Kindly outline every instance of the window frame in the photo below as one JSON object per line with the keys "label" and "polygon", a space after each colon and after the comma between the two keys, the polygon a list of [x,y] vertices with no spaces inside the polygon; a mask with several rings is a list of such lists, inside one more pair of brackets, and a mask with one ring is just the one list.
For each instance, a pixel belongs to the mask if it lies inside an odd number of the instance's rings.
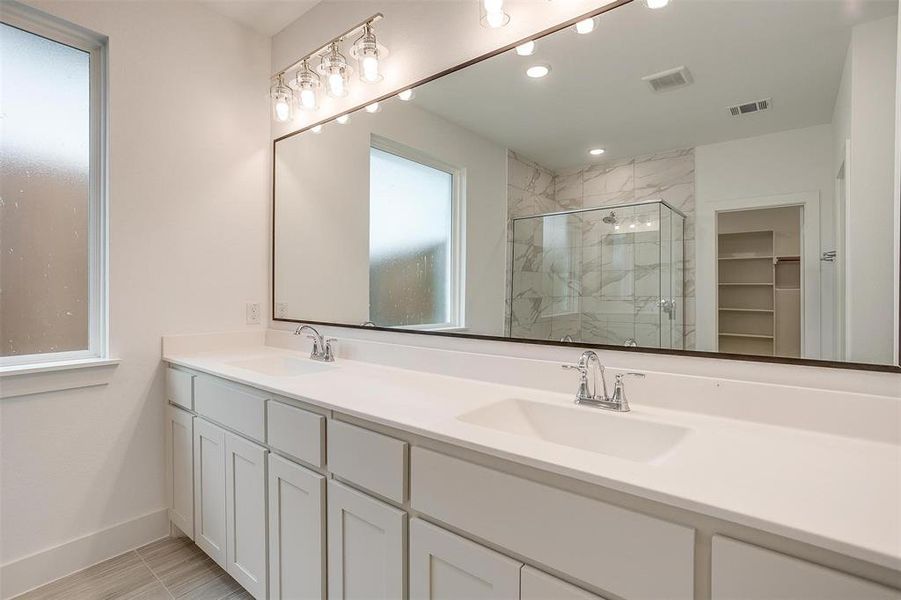
{"label": "window frame", "polygon": [[465,235],[466,173],[465,169],[438,159],[422,151],[371,133],[369,147],[450,174],[452,183],[451,202],[451,222],[449,262],[449,309],[449,321],[445,322],[402,326],[403,329],[418,331],[465,331]]}
{"label": "window frame", "polygon": [[108,108],[108,84],[107,80],[108,38],[58,18],[43,13],[14,1],[4,2],[0,22],[14,28],[87,53],[89,57],[89,149],[88,250],[88,349],[0,357],[0,367],[24,367],[95,359],[104,360],[109,358],[108,328]]}

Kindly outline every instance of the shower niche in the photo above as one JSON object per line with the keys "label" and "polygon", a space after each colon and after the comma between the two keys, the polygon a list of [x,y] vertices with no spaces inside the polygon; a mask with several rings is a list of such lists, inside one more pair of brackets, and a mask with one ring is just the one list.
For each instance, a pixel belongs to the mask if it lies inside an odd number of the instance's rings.
{"label": "shower niche", "polygon": [[508,326],[510,337],[522,339],[541,339],[582,343],[685,349],[684,292],[684,215],[660,199],[638,203],[589,208],[514,218],[512,229],[512,263],[510,271]]}

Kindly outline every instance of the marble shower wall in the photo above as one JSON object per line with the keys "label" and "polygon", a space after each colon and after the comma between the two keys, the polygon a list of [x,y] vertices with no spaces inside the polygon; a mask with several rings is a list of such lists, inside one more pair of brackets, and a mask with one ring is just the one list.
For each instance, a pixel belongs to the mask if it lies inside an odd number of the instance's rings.
{"label": "marble shower wall", "polygon": [[[662,199],[686,215],[684,226],[684,341],[686,350],[695,348],[695,198],[693,149],[681,149],[554,172],[511,152],[508,157],[508,249],[507,333],[519,337],[558,339],[569,333],[577,340],[616,344],[633,337],[641,346],[655,346],[659,344],[661,320],[657,303],[659,297],[660,237],[656,231],[605,236],[613,227],[600,221],[606,210],[554,218],[554,230],[565,229],[569,232],[546,245],[541,220],[517,222],[517,243],[513,244],[512,218],[566,210],[609,206]],[[643,221],[643,211],[656,216],[656,205],[617,212]],[[563,261],[564,249],[551,247],[561,243],[560,239],[577,241],[579,248],[568,248],[569,257]],[[515,286],[517,296],[510,298]],[[666,315],[661,321],[668,327]]]}

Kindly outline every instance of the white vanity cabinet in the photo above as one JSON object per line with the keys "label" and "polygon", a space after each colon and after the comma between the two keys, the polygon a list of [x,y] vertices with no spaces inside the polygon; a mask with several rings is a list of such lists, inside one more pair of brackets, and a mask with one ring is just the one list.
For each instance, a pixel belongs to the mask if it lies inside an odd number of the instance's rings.
{"label": "white vanity cabinet", "polygon": [[326,591],[325,562],[325,515],[326,477],[273,454],[268,455],[269,547],[269,599],[274,600],[324,600]]}
{"label": "white vanity cabinet", "polygon": [[520,571],[524,564],[419,519],[413,519],[410,526],[409,576],[411,600],[441,600],[455,598],[473,600],[509,600],[520,598]]}
{"label": "white vanity cabinet", "polygon": [[227,520],[226,533],[226,571],[258,600],[265,600],[267,589],[267,564],[266,559],[267,543],[266,492],[266,449],[250,441],[231,433],[225,433],[225,503]]}
{"label": "white vanity cabinet", "polygon": [[194,540],[194,496],[193,465],[193,414],[167,404],[165,422],[166,468],[168,515],[171,523],[189,538]]}
{"label": "white vanity cabinet", "polygon": [[605,600],[602,598],[531,567],[525,565],[521,572],[521,589],[520,600]]}
{"label": "white vanity cabinet", "polygon": [[226,452],[225,443],[226,431],[201,418],[194,418],[194,489],[195,543],[223,568],[226,569],[226,523],[225,462]]}
{"label": "white vanity cabinet", "polygon": [[406,571],[405,566],[405,547],[407,516],[405,512],[353,489],[334,480],[328,480],[328,598],[338,600],[360,600],[377,598],[381,600],[402,600],[404,596]]}

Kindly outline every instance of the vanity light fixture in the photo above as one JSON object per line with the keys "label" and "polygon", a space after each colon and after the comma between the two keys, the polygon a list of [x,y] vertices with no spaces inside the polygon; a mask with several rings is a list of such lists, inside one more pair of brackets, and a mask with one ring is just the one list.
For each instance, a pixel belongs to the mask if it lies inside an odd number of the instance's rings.
{"label": "vanity light fixture", "polygon": [[415,96],[413,89],[408,89],[400,92],[397,97],[402,101],[408,101],[412,100]]}
{"label": "vanity light fixture", "polygon": [[349,115],[345,114],[340,116],[335,119],[337,123],[343,125],[348,123],[349,121]]}
{"label": "vanity light fixture", "polygon": [[313,111],[318,108],[318,91],[321,84],[319,75],[314,72],[310,67],[306,58],[302,63],[295,77],[294,87],[298,92],[299,105],[302,110]]}
{"label": "vanity light fixture", "polygon": [[348,93],[348,89],[349,77],[352,69],[347,63],[345,57],[341,54],[338,41],[335,41],[330,44],[328,51],[322,56],[319,68],[320,73],[326,78],[326,85],[328,94],[333,97],[345,97]]}
{"label": "vanity light fixture", "polygon": [[599,156],[605,153],[605,149],[603,148],[593,148],[588,151],[588,153],[592,156]]}
{"label": "vanity light fixture", "polygon": [[646,0],[646,4],[649,9],[657,9],[665,7],[669,2],[669,0]]}
{"label": "vanity light fixture", "polygon": [[322,125],[317,125],[311,128],[312,133],[316,134],[320,134],[322,131]]}
{"label": "vanity light fixture", "polygon": [[380,106],[379,102],[375,102],[370,104],[365,107],[365,111],[370,114],[375,113],[380,111]]}
{"label": "vanity light fixture", "polygon": [[371,22],[367,22],[363,28],[363,34],[354,44],[351,50],[351,56],[359,62],[360,70],[360,79],[367,83],[372,83],[380,81],[383,77],[380,72],[380,58],[387,56],[387,49],[378,43]]}
{"label": "vanity light fixture", "polygon": [[499,28],[508,24],[510,19],[509,15],[504,10],[504,0],[480,0],[480,13],[481,11],[480,23],[483,27],[492,28]]}
{"label": "vanity light fixture", "polygon": [[541,64],[537,65],[534,65],[526,69],[526,74],[527,76],[534,79],[542,78],[549,74],[550,70],[550,66],[545,64]]}
{"label": "vanity light fixture", "polygon": [[284,77],[284,73],[279,73],[275,81],[270,90],[270,94],[272,101],[273,118],[279,122],[285,122],[290,120],[293,116],[293,92],[289,86],[285,84]]}
{"label": "vanity light fixture", "polygon": [[536,46],[535,42],[530,40],[519,45],[515,49],[516,54],[520,56],[528,56],[532,55],[535,51]]}
{"label": "vanity light fixture", "polygon": [[575,31],[579,34],[587,34],[592,32],[595,28],[596,23],[593,17],[578,22],[574,25]]}

